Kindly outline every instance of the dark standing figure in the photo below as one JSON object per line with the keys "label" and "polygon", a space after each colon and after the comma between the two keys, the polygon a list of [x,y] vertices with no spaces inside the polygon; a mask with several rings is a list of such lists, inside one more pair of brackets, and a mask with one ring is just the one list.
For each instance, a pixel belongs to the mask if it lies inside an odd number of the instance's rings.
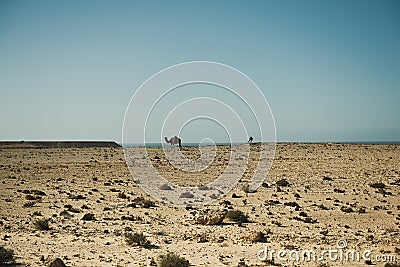
{"label": "dark standing figure", "polygon": [[253,142],[253,138],[254,137],[250,136],[248,142],[251,143]]}

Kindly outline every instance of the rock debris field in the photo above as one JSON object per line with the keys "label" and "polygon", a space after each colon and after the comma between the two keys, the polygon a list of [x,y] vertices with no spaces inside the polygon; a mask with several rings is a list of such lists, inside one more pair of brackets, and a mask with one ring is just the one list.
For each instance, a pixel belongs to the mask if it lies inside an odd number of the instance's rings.
{"label": "rock debris field", "polygon": [[[363,266],[371,264],[378,266],[400,266],[400,145],[319,144],[278,143],[272,166],[262,185],[254,192],[249,192],[247,185],[257,164],[259,144],[252,144],[247,169],[234,189],[225,196],[206,206],[194,207],[174,207],[156,200],[144,192],[129,172],[122,148],[99,147],[27,148],[0,147],[0,247],[0,263],[6,251],[13,250],[13,266],[166,266],[166,256],[170,251],[189,266]],[[231,146],[218,146],[215,159],[209,167],[198,173],[185,172],[169,164],[161,149],[151,148],[148,152],[154,166],[169,181],[180,185],[201,186],[214,180],[224,171],[230,156]],[[324,260],[302,259],[302,251],[316,251],[318,258],[322,250],[356,250],[361,253],[371,250],[369,257],[351,261],[330,259],[326,254]],[[183,147],[182,152],[187,158],[199,158],[199,149],[195,147]],[[287,253],[278,257],[278,250]]]}

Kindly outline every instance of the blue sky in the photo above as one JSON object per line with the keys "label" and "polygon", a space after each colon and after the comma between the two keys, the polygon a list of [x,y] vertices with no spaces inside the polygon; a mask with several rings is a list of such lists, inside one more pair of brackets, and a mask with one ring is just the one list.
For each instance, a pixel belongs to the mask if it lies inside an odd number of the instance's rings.
{"label": "blue sky", "polygon": [[[120,142],[124,113],[134,92],[148,77],[169,66],[186,61],[203,60],[220,62],[231,66],[247,74],[260,88],[269,102],[275,119],[278,141],[331,141],[400,140],[400,1],[156,1],[11,1],[1,0],[0,8],[0,140],[114,140]],[[210,132],[202,129],[196,134],[206,137]]]}

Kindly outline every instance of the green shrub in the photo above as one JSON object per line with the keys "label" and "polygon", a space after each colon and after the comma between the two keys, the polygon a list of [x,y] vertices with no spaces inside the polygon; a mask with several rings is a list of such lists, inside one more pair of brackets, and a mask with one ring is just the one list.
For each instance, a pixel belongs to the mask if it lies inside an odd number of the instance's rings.
{"label": "green shrub", "polygon": [[35,220],[34,225],[36,229],[45,231],[50,230],[49,221],[48,219],[41,219],[36,221]]}
{"label": "green shrub", "polygon": [[229,211],[228,211],[225,217],[226,218],[233,221],[240,223],[242,223],[249,222],[248,217],[248,215],[244,214],[242,211],[238,210],[231,210]]}
{"label": "green shrub", "polygon": [[159,258],[159,266],[162,267],[187,267],[190,265],[188,260],[175,254],[171,252],[168,253],[163,255],[160,255]]}
{"label": "green shrub", "polygon": [[143,208],[147,208],[156,207],[156,205],[154,201],[148,200],[144,200],[142,203]]}
{"label": "green shrub", "polygon": [[10,249],[7,249],[2,246],[0,246],[0,264],[4,264],[13,263],[15,261],[14,256],[14,251]]}
{"label": "green shrub", "polygon": [[156,203],[154,201],[146,199],[142,197],[136,197],[129,206],[136,207],[136,206],[140,206],[144,208],[147,208],[156,207]]}
{"label": "green shrub", "polygon": [[126,233],[125,236],[126,241],[129,245],[133,246],[135,245],[137,246],[148,247],[151,245],[149,240],[142,234],[144,233]]}

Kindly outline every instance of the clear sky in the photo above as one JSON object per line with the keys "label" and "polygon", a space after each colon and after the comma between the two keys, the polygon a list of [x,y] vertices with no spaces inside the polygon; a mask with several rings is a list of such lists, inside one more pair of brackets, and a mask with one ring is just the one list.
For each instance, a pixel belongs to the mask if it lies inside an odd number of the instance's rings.
{"label": "clear sky", "polygon": [[[152,1],[13,1],[0,0],[0,140],[114,140],[120,142],[124,113],[134,92],[148,77],[169,66],[186,61],[203,60],[220,62],[231,66],[247,74],[261,89],[268,101],[274,115],[278,141],[335,141],[400,140],[400,1]],[[207,135],[205,128],[196,133]]]}

